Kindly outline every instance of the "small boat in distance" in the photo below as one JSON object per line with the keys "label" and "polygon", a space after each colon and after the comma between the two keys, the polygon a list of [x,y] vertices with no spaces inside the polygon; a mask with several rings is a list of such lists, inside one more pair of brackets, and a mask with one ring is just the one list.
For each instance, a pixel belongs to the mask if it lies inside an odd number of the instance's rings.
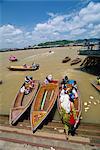
{"label": "small boat in distance", "polygon": [[[57,100],[58,111],[60,115],[62,122],[64,125],[64,129],[67,136],[69,132],[70,133],[73,135],[75,134],[75,131],[79,123],[80,118],[82,109],[82,102],[81,102],[78,89],[77,90],[77,98],[74,97],[72,102],[69,98],[73,95],[69,95],[73,93],[71,93],[72,87],[73,87],[74,80],[69,80],[70,82],[65,84],[64,85],[64,89],[63,89],[61,84],[59,95],[58,102]],[[67,99],[69,100],[65,101],[64,94],[66,98],[67,97]],[[73,81],[73,83],[71,83],[71,82]],[[77,88],[77,83],[76,86]]]}
{"label": "small boat in distance", "polygon": [[43,83],[39,89],[36,97],[35,98],[31,108],[31,116],[30,114],[31,125],[32,131],[35,132],[38,127],[42,124],[49,114],[53,108],[54,105],[57,99],[59,91],[59,86],[58,82],[54,82],[56,83],[51,83],[45,84]]}
{"label": "small boat in distance", "polygon": [[38,69],[39,69],[39,64],[35,64],[33,67],[31,64],[31,66],[24,64],[26,65],[18,66],[12,66],[8,67],[9,70],[16,71],[34,71]]}
{"label": "small boat in distance", "polygon": [[65,63],[71,60],[71,58],[69,57],[65,57],[62,61],[62,63]]}
{"label": "small boat in distance", "polygon": [[[13,102],[12,106],[10,110],[9,123],[13,125],[15,124],[24,113],[25,111],[26,113],[26,111],[32,103],[36,95],[40,84],[39,81],[35,80],[32,80],[33,87],[32,87],[30,92],[27,94],[26,95],[24,90],[23,92],[22,90],[24,86],[22,84],[22,86],[19,90]],[[30,84],[27,85],[30,86]]]}
{"label": "small boat in distance", "polygon": [[18,60],[15,56],[11,56],[10,55],[9,60],[13,62],[14,61],[18,61]]}
{"label": "small boat in distance", "polygon": [[100,85],[96,83],[96,81],[90,83],[93,85],[99,92],[100,90]]}
{"label": "small boat in distance", "polygon": [[72,60],[70,64],[71,65],[77,64],[83,60],[81,58],[77,58],[73,60]]}

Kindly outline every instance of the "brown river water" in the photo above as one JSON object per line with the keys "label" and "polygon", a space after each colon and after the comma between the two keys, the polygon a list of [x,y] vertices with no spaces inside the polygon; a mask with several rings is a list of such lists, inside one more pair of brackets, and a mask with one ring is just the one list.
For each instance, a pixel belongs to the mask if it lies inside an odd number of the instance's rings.
{"label": "brown river water", "polygon": [[[68,56],[72,59],[76,58],[77,56],[77,50],[81,49],[79,47],[61,47],[57,48],[39,49],[28,50],[24,51],[16,51],[0,53],[0,81],[2,78],[3,84],[0,85],[0,114],[3,115],[8,115],[10,110],[11,105],[19,88],[22,84],[26,75],[31,75],[35,79],[39,80],[42,82],[48,74],[52,74],[54,79],[58,79],[59,80],[65,76],[63,75],[67,75],[70,79],[73,79],[77,81],[80,93],[80,95],[82,102],[82,122],[95,123],[99,124],[100,122],[100,116],[99,118],[100,110],[100,94],[91,84],[92,81],[96,79],[96,76],[80,70],[80,63],[76,65],[70,66],[70,61],[66,63],[62,64],[62,59],[67,56]],[[36,71],[10,71],[7,67],[11,66],[12,65],[22,65],[26,63],[27,64],[31,65],[32,63],[33,62],[37,63],[40,65],[40,69]],[[11,55],[15,55],[18,59],[18,61],[16,62],[11,62],[10,63],[9,58]],[[56,111],[54,118],[57,120],[59,120],[58,112]],[[84,60],[85,56],[79,56],[77,57],[81,57],[83,61]],[[53,52],[49,53],[49,51],[50,50]]]}

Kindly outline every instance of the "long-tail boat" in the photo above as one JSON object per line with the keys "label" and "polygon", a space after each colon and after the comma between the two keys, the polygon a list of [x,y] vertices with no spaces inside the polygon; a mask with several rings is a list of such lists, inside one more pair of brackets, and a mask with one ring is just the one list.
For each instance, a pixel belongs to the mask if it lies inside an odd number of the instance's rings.
{"label": "long-tail boat", "polygon": [[57,99],[59,91],[59,86],[58,82],[53,82],[55,83],[42,84],[38,91],[37,95],[34,100],[31,108],[31,116],[30,114],[31,125],[32,131],[35,132],[39,126],[43,123],[53,108],[54,105]]}
{"label": "long-tail boat", "polygon": [[65,57],[62,61],[62,63],[65,63],[71,60],[71,58],[69,57]]}
{"label": "long-tail boat", "polygon": [[9,70],[16,71],[34,71],[38,69],[39,69],[39,64],[37,64],[34,66],[25,65],[19,66],[12,66],[8,67]]}
{"label": "long-tail boat", "polygon": [[70,64],[71,65],[77,64],[83,60],[80,58],[75,58],[77,59],[73,59]]}
{"label": "long-tail boat", "polygon": [[[82,103],[80,99],[80,95],[78,89],[77,90],[78,97],[76,98],[74,98],[73,102],[69,101],[71,102],[69,106],[70,106],[70,112],[66,112],[66,110],[61,106],[61,102],[60,98],[61,94],[60,94],[62,90],[62,86],[60,86],[59,98],[58,99],[57,103],[58,109],[62,122],[64,125],[64,129],[66,134],[68,135],[69,131],[71,134],[74,134],[77,127],[79,123],[80,118],[82,109]],[[69,84],[66,84],[66,88],[65,90],[67,91],[72,88],[73,84],[69,83],[71,84],[67,83]],[[69,96],[69,93],[68,94]]]}
{"label": "long-tail boat", "polygon": [[30,93],[26,95],[24,91],[21,91],[21,89],[23,86],[22,84],[22,86],[19,90],[13,102],[12,106],[10,110],[9,123],[13,125],[14,124],[15,124],[24,113],[29,108],[33,101],[36,95],[39,88],[40,83],[38,82],[40,81],[34,80],[33,81],[33,87],[32,87],[30,92],[28,92]]}

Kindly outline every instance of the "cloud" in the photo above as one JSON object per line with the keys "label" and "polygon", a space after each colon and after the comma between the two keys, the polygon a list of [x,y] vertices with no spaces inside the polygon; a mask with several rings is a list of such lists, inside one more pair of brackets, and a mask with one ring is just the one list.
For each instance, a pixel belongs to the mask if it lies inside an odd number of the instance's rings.
{"label": "cloud", "polygon": [[95,38],[100,38],[100,3],[98,3],[90,2],[86,7],[82,8],[78,11],[73,13],[61,15],[55,14],[51,12],[48,13],[49,19],[43,23],[40,23],[36,24],[32,31],[28,32],[13,25],[4,25],[0,27],[0,33],[1,37],[0,38],[2,41],[1,40],[2,47],[21,47],[29,45],[33,45],[37,43],[42,42],[53,40],[70,39],[70,40],[74,39],[87,38],[92,38],[97,37]]}
{"label": "cloud", "polygon": [[[66,15],[67,14],[61,15],[54,15],[53,13],[52,17],[50,17],[48,21],[44,23],[40,23],[35,26],[34,31],[40,33],[40,35],[44,35],[49,38],[47,39],[49,40],[51,39],[50,37],[52,36],[52,40],[55,40],[55,38],[54,34],[57,35],[57,39],[63,39],[67,37],[70,39],[86,38],[90,37],[90,33],[92,36],[93,30],[95,33],[95,37],[99,37],[99,35],[96,28],[96,25],[98,29],[99,28],[100,20],[100,3],[98,3],[90,2],[87,6],[87,7],[81,9],[80,11],[73,14],[73,13]],[[50,14],[52,14],[51,12]]]}
{"label": "cloud", "polygon": [[28,45],[31,44],[32,44],[32,34],[30,32],[26,32],[21,29],[18,28],[12,25],[8,24],[9,25],[4,25],[0,27],[0,42],[1,48],[10,48],[19,47],[23,47],[28,44]]}

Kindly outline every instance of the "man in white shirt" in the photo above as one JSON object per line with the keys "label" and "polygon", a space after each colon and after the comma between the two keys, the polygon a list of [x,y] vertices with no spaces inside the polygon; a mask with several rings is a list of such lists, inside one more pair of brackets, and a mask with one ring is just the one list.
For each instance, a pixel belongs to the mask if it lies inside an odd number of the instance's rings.
{"label": "man in white shirt", "polygon": [[[64,92],[64,89],[61,91],[60,100],[61,101],[61,107],[65,109],[66,113],[70,113],[70,100],[69,100],[70,99],[68,94]],[[64,92],[64,93],[63,92]]]}

